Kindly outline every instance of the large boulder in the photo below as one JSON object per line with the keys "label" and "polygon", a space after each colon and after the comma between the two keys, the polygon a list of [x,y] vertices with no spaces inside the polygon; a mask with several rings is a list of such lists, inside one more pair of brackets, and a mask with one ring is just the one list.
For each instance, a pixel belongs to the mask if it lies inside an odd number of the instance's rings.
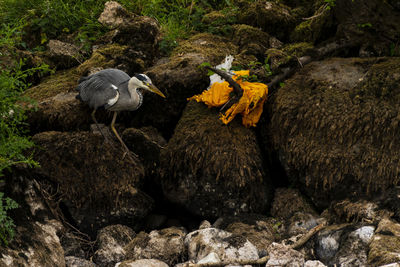
{"label": "large boulder", "polygon": [[331,200],[339,200],[348,197],[361,196],[389,188],[399,182],[398,170],[400,138],[397,131],[400,120],[398,113],[397,102],[400,96],[400,77],[399,58],[363,59],[349,58],[343,59],[334,58],[323,61],[310,63],[284,84],[270,100],[269,110],[272,117],[270,124],[259,124],[266,151],[271,150],[267,145],[271,142],[291,182],[298,182],[303,192],[307,194],[319,208],[328,207]]}
{"label": "large boulder", "polygon": [[119,143],[105,142],[103,136],[84,132],[44,132],[34,135],[33,140],[38,147],[35,153],[35,157],[42,167],[35,169],[35,173],[54,184],[59,185],[61,200],[66,206],[74,221],[79,227],[81,231],[93,234],[100,228],[113,223],[123,223],[129,226],[136,227],[152,208],[153,200],[144,193],[140,191],[140,187],[143,182],[144,174],[144,169],[139,160],[131,156],[124,156],[124,151]]}
{"label": "large boulder", "polygon": [[165,136],[169,137],[178,121],[187,102],[187,98],[199,93],[208,87],[209,83],[208,76],[198,66],[206,61],[212,64],[219,64],[224,59],[226,55],[234,55],[237,51],[237,47],[225,38],[206,33],[198,34],[183,42],[173,51],[171,56],[167,59],[163,58],[146,72],[156,86],[160,88],[165,93],[167,97],[166,101],[157,96],[148,95],[145,100],[141,108],[140,115],[135,116],[134,121],[134,126],[143,125],[152,125],[161,130]]}
{"label": "large boulder", "polygon": [[209,109],[204,104],[191,101],[187,106],[166,149],[162,151],[161,162],[163,170],[162,185],[164,194],[170,201],[182,205],[192,213],[202,216],[215,217],[227,214],[235,214],[255,212],[261,213],[265,211],[269,201],[271,185],[269,183],[269,178],[263,166],[263,161],[255,133],[250,129],[245,128],[238,120],[234,120],[228,125],[223,125],[219,119],[216,109]]}

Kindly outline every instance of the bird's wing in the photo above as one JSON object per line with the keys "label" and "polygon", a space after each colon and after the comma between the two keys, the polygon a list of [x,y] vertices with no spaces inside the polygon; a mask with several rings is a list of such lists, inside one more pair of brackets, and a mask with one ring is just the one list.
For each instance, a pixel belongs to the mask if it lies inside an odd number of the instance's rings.
{"label": "bird's wing", "polygon": [[87,102],[90,107],[94,108],[103,107],[107,108],[113,105],[118,101],[119,95],[118,86],[112,83],[106,78],[102,75],[95,75],[88,76],[84,81],[83,78],[75,90],[79,91],[79,96],[82,101]]}

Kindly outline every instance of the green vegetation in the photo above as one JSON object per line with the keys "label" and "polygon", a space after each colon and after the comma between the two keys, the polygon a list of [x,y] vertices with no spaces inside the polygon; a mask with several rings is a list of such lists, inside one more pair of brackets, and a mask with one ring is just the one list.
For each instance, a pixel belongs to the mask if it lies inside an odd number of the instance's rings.
{"label": "green vegetation", "polygon": [[13,200],[7,197],[4,197],[4,193],[0,191],[0,245],[3,244],[7,246],[10,239],[11,240],[14,236],[14,226],[15,228],[14,221],[7,215],[7,211],[13,209],[18,208],[18,204]]}

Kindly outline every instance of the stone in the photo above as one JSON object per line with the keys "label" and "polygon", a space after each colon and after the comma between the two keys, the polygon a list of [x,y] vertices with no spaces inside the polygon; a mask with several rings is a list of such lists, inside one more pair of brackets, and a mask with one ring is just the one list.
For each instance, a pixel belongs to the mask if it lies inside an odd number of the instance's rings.
{"label": "stone", "polygon": [[50,61],[55,65],[57,69],[67,69],[72,67],[78,65],[83,62],[85,58],[80,49],[76,46],[72,44],[63,42],[59,40],[50,40],[47,45],[48,49],[46,54]]}
{"label": "stone", "polygon": [[129,22],[129,20],[133,18],[133,14],[130,13],[125,9],[118,3],[114,1],[109,1],[105,3],[105,7],[98,20],[100,23],[111,28],[116,28],[120,27]]}
{"label": "stone", "polygon": [[142,259],[138,260],[130,260],[124,261],[115,265],[115,267],[168,267],[168,264],[165,263],[159,260],[153,259]]}
{"label": "stone", "polygon": [[205,229],[197,230],[188,234],[185,238],[185,244],[187,248],[189,260],[197,263],[211,253],[215,253],[222,262],[232,262],[244,260],[256,260],[259,258],[257,248],[245,238],[228,232],[226,231],[214,228],[209,228]]}
{"label": "stone", "polygon": [[154,259],[161,260],[169,265],[173,265],[183,261],[185,257],[184,254],[184,238],[186,233],[183,229],[175,227],[171,227],[160,230],[154,230],[149,233],[141,232],[125,247],[126,255],[125,260]]}
{"label": "stone", "polygon": [[238,22],[244,24],[250,25],[255,27],[260,28],[265,32],[271,35],[276,37],[282,41],[287,41],[289,34],[295,25],[295,19],[291,13],[291,9],[283,4],[267,1],[264,0],[251,3],[243,2],[243,6],[241,7],[241,11],[238,15]]}
{"label": "stone", "polygon": [[205,257],[201,259],[196,263],[198,264],[205,264],[220,263],[221,261],[219,257],[215,252],[212,252]]}
{"label": "stone", "polygon": [[312,214],[301,212],[296,212],[286,223],[288,224],[287,229],[287,235],[293,236],[294,235],[304,234],[308,232],[310,230],[318,225],[322,220],[322,219],[318,217],[314,214]]}
{"label": "stone", "polygon": [[141,108],[142,113],[134,118],[134,125],[152,125],[158,129],[166,138],[170,138],[177,123],[187,103],[187,98],[199,93],[207,88],[209,84],[209,77],[198,66],[205,62],[215,65],[220,64],[226,55],[235,54],[238,48],[229,39],[206,33],[201,33],[193,36],[187,40],[182,42],[173,50],[171,55],[167,58],[162,58],[145,73],[152,79],[153,83],[165,93],[167,100],[161,98],[157,96],[149,96],[148,102],[146,98]]}
{"label": "stone", "polygon": [[290,248],[287,246],[277,243],[272,243],[267,249],[269,257],[270,257],[268,261],[265,266],[266,267],[281,266],[286,266],[301,267],[303,266],[305,261],[304,256],[303,254],[295,250]]}
{"label": "stone", "polygon": [[65,259],[66,267],[94,267],[96,266],[93,262],[80,258],[72,256],[66,256]]}
{"label": "stone", "polygon": [[106,267],[107,266],[113,267],[117,263],[121,261],[125,258],[126,252],[124,248],[129,242],[133,240],[136,234],[132,229],[126,226],[122,225],[110,225],[100,230],[97,235],[96,241],[98,249],[96,251],[93,257],[93,260],[97,265]]}
{"label": "stone", "polygon": [[[397,115],[397,107],[395,103],[399,92],[400,71],[399,58],[383,58],[379,60],[352,58],[332,58],[322,61],[311,62],[285,82],[285,87],[276,91],[274,99],[269,102],[272,116],[269,128],[260,121],[258,125],[264,145],[271,142],[291,183],[299,182],[300,189],[320,209],[327,208],[333,200],[339,201],[344,199],[365,196],[367,191],[370,196],[375,192],[387,189],[398,183],[398,177],[396,176],[397,148],[400,144],[400,139],[395,130],[400,119]],[[378,145],[370,137],[375,136],[382,140]],[[266,147],[266,151],[271,149]]]}
{"label": "stone", "polygon": [[166,149],[162,151],[161,156],[162,175],[161,182],[164,195],[172,202],[182,205],[192,213],[201,216],[214,218],[228,214],[237,215],[243,213],[260,213],[264,212],[268,204],[271,187],[268,174],[263,167],[263,160],[259,150],[256,135],[251,129],[247,129],[237,120],[232,121],[228,126],[222,124],[216,110],[208,108],[205,104],[190,101],[187,106]]}
{"label": "stone", "polygon": [[309,260],[305,262],[303,267],[325,267],[327,266],[318,260]]}
{"label": "stone", "polygon": [[128,156],[122,158],[124,151],[118,142],[104,142],[104,137],[86,132],[52,132],[37,133],[33,138],[34,143],[43,149],[36,150],[35,157],[42,167],[33,170],[36,174],[60,186],[63,202],[80,230],[91,235],[95,235],[98,229],[114,223],[122,223],[134,228],[139,226],[141,221],[151,211],[154,201],[140,189],[144,176],[144,169],[139,160]]}
{"label": "stone", "polygon": [[151,127],[142,128],[138,129],[132,128],[125,129],[122,133],[121,137],[130,150],[135,152],[140,158],[145,168],[145,172],[147,177],[154,176],[159,176],[160,156],[161,150],[165,148],[166,144],[167,144],[165,140],[158,132],[156,128],[149,126]]}

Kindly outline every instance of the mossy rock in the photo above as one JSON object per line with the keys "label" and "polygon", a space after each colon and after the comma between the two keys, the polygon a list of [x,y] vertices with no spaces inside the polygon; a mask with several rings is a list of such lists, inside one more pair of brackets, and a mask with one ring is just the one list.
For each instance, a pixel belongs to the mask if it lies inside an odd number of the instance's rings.
{"label": "mossy rock", "polygon": [[294,30],[290,34],[290,40],[293,42],[310,42],[314,44],[326,40],[335,35],[336,31],[336,26],[334,22],[333,14],[332,9],[327,9],[325,5],[321,5],[316,11],[314,15],[304,20],[296,26]]}
{"label": "mossy rock", "polygon": [[221,11],[213,11],[211,12],[206,14],[202,19],[202,23],[199,27],[202,31],[210,33],[224,36],[228,36],[232,34],[233,30],[232,26],[236,21],[236,15],[234,14],[225,13]]}
{"label": "mossy rock", "polygon": [[298,58],[308,55],[312,54],[314,48],[311,43],[303,42],[298,43],[294,43],[285,45],[280,48],[272,48],[268,49],[265,53],[269,63],[271,69],[274,74],[279,73],[279,69],[283,67],[294,66],[298,66]]}
{"label": "mossy rock", "polygon": [[354,44],[359,50],[358,54],[365,57],[378,56],[400,56],[400,48],[396,43],[400,38],[400,25],[399,21],[400,11],[392,7],[388,1],[373,0],[363,1],[357,1],[337,0],[335,8],[335,18],[337,22],[336,39],[345,40]]}
{"label": "mossy rock", "polygon": [[292,78],[285,82],[285,86],[277,91],[275,97],[270,99],[268,110],[272,116],[270,126],[261,126],[264,144],[272,143],[291,181],[298,184],[312,199],[319,208],[327,207],[330,201],[346,198],[367,196],[395,185],[399,182],[398,170],[400,139],[397,129],[400,122],[396,100],[399,96],[400,64],[399,58],[365,59],[333,59],[310,63]]}
{"label": "mossy rock", "polygon": [[269,42],[270,38],[269,34],[259,29],[249,25],[239,24],[233,26],[234,32],[232,36],[232,40],[239,48],[241,54],[253,55],[259,58],[263,57],[265,52],[270,46]]}
{"label": "mossy rock", "polygon": [[382,219],[379,224],[369,246],[368,261],[369,266],[380,266],[400,261],[400,256],[398,252],[400,251],[400,224],[397,223],[388,219]]}
{"label": "mossy rock", "polygon": [[207,108],[204,104],[191,101],[187,106],[166,149],[162,153],[161,157],[162,173],[161,181],[164,194],[170,201],[180,204],[194,214],[215,218],[224,214],[234,214],[254,212],[264,212],[269,203],[271,187],[268,174],[264,168],[262,159],[255,134],[252,130],[246,128],[237,120],[232,121],[229,125],[225,125],[219,120],[217,110]]}
{"label": "mossy rock", "polygon": [[[162,133],[164,137],[170,137],[187,103],[187,98],[199,93],[208,87],[209,83],[209,78],[206,71],[199,68],[202,63],[207,62],[213,65],[220,64],[226,55],[235,55],[237,51],[237,46],[231,43],[229,39],[207,33],[204,33],[195,35],[186,41],[182,42],[172,53],[171,57],[162,59],[146,72],[156,86],[166,94],[167,98],[165,99],[153,94],[146,95],[142,107],[136,112],[135,116],[127,118],[133,126],[137,127],[145,125],[151,125],[155,127]],[[125,119],[123,114],[120,119]]]}
{"label": "mossy rock", "polygon": [[276,37],[282,41],[287,41],[289,34],[296,25],[296,21],[291,13],[291,9],[283,4],[267,1],[256,1],[246,5],[244,5],[241,11],[238,15],[238,23],[250,25],[255,27],[259,27],[265,32],[271,35]]}
{"label": "mossy rock", "polygon": [[57,132],[53,131],[40,133],[33,136],[33,140],[37,147],[34,156],[39,163],[41,167],[34,170],[34,173],[50,183],[58,185],[58,191],[61,195],[61,200],[66,206],[74,221],[83,232],[94,234],[100,228],[113,223],[123,223],[136,229],[141,218],[142,220],[152,208],[153,200],[148,196],[140,191],[144,176],[144,168],[140,161],[124,155],[124,151],[118,142],[104,142],[104,138],[99,134],[92,134],[88,132]]}

